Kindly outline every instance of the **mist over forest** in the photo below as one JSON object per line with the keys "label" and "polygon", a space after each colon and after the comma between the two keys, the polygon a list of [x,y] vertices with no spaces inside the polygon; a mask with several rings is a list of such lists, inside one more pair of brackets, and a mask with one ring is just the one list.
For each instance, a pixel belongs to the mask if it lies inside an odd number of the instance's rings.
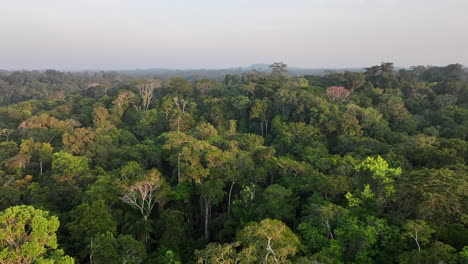
{"label": "mist over forest", "polygon": [[[150,78],[157,78],[162,80],[166,80],[172,77],[182,77],[192,81],[207,79],[222,81],[225,75],[241,75],[244,73],[255,71],[270,73],[271,71],[268,64],[253,64],[246,67],[237,67],[222,69],[172,69],[158,68],[138,69],[116,70],[82,70],[66,71],[58,69],[48,69],[61,72],[76,73],[86,75],[103,74],[103,73],[124,75],[129,77]],[[288,67],[288,73],[293,76],[312,75],[322,75],[328,72],[338,72],[351,71],[359,72],[364,71],[364,67],[358,68],[315,68],[317,69],[308,68]],[[9,73],[28,70],[1,70],[0,68],[0,73],[6,74]],[[29,70],[29,71],[40,73],[47,71],[47,70]]]}

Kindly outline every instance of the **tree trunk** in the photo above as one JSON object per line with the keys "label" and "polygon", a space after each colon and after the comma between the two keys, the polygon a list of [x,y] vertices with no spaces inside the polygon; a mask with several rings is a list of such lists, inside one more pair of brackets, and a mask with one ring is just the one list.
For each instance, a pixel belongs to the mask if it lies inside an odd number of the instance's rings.
{"label": "tree trunk", "polygon": [[90,245],[91,250],[89,258],[90,258],[90,264],[93,264],[93,238],[91,238]]}
{"label": "tree trunk", "polygon": [[180,183],[180,159],[181,153],[178,154],[177,169],[178,179],[178,183]]}
{"label": "tree trunk", "polygon": [[325,225],[329,234],[330,238],[333,239],[334,239],[334,236],[331,230],[330,224],[328,219],[325,219]]}
{"label": "tree trunk", "polygon": [[418,251],[421,251],[420,245],[418,241],[418,236],[416,232],[414,239],[417,245],[418,249]]}
{"label": "tree trunk", "polygon": [[205,202],[205,220],[204,218],[205,238],[208,242],[209,240],[209,227],[208,229],[209,223],[209,219],[210,203],[210,199],[206,200],[208,199],[204,198]]}
{"label": "tree trunk", "polygon": [[39,162],[40,166],[40,173],[42,176],[43,172],[43,165],[42,161]]}
{"label": "tree trunk", "polygon": [[148,98],[146,106],[146,110],[148,110],[150,106],[151,102],[151,100],[152,99]]}
{"label": "tree trunk", "polygon": [[164,210],[164,205],[161,201],[161,203],[158,203],[158,215],[161,216]]}
{"label": "tree trunk", "polygon": [[233,187],[235,183],[235,182],[234,180],[231,184],[231,185],[228,197],[228,214],[230,213],[231,199],[231,198]]}
{"label": "tree trunk", "polygon": [[144,230],[142,235],[143,237],[143,241],[145,245],[146,245],[149,239],[149,235],[147,231],[146,230],[146,225],[148,222],[148,217],[147,215],[143,215],[143,216],[145,223],[145,230]]}

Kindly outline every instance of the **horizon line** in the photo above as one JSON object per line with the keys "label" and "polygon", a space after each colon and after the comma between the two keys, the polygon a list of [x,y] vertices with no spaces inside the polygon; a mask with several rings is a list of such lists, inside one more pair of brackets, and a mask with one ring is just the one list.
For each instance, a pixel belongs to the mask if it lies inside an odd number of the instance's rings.
{"label": "horizon line", "polygon": [[[132,67],[118,69],[106,68],[80,68],[76,68],[72,69],[47,67],[41,68],[1,68],[0,66],[0,71],[12,72],[19,71],[39,71],[54,70],[64,72],[84,72],[88,71],[93,72],[97,72],[101,71],[108,72],[141,71],[149,71],[153,70],[162,71],[209,71],[232,70],[244,70],[251,69],[253,70],[258,69],[262,70],[267,68],[270,64],[266,63],[257,63],[246,66],[240,66],[224,67],[202,68],[204,67],[196,68],[176,68],[170,67],[166,68],[162,67],[140,67],[130,68]],[[378,64],[366,66],[330,67],[311,67],[289,66],[286,68],[293,70],[335,70],[358,69],[364,69]],[[428,67],[444,67],[448,65],[457,64],[461,64],[465,69],[465,64],[456,62],[443,65],[423,64],[408,66],[402,66],[394,65],[395,68],[401,69],[405,69],[413,67],[421,66]],[[254,66],[261,66],[265,67],[265,68],[259,67]]]}

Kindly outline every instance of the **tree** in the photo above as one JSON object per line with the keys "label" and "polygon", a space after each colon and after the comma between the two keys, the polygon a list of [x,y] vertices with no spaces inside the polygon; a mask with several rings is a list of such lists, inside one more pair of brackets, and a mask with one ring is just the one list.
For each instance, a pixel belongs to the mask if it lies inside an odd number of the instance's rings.
{"label": "tree", "polygon": [[269,100],[268,98],[267,98],[260,99],[256,99],[250,111],[250,118],[253,119],[259,119],[260,123],[261,131],[262,135],[267,134],[268,132],[268,114]]}
{"label": "tree", "polygon": [[223,83],[228,86],[235,84],[239,82],[239,76],[237,75],[226,74],[224,78],[224,79]]}
{"label": "tree", "polygon": [[218,177],[210,173],[207,178],[203,179],[203,181],[197,184],[198,189],[203,202],[202,214],[204,219],[204,237],[208,242],[210,238],[210,228],[211,208],[213,204],[217,204],[224,196],[224,192],[223,190],[224,186],[224,182]]}
{"label": "tree", "polygon": [[189,108],[189,106],[188,101],[185,100],[176,96],[176,97],[171,98],[173,99],[173,106],[170,111],[170,114],[169,121],[171,129],[178,131],[184,131],[188,129],[189,129],[193,122],[193,118],[191,114],[188,112]]}
{"label": "tree", "polygon": [[360,164],[356,165],[355,169],[359,172],[363,173],[361,181],[364,185],[364,189],[361,195],[365,198],[375,198],[380,209],[382,209],[384,204],[388,201],[394,199],[395,190],[394,181],[396,177],[400,176],[402,172],[401,168],[390,168],[388,162],[378,155],[376,158],[372,157],[368,157]]}
{"label": "tree", "polygon": [[75,120],[69,120],[63,121],[56,118],[47,114],[39,114],[41,115],[36,115],[29,118],[20,123],[18,127],[20,131],[29,137],[33,137],[35,141],[46,141],[50,143],[53,139],[59,136],[65,132],[70,131],[74,128],[79,126],[81,124]]}
{"label": "tree", "polygon": [[168,150],[172,150],[172,154],[170,158],[172,165],[176,167],[179,181],[188,181],[194,183],[197,187],[203,202],[202,212],[204,223],[204,231],[205,239],[209,240],[210,235],[209,230],[209,222],[212,204],[218,203],[224,195],[223,189],[224,183],[220,177],[227,166],[225,157],[226,153],[205,141],[196,139],[183,133],[177,132],[170,132],[162,136],[166,139],[163,148]]}
{"label": "tree", "polygon": [[258,223],[254,222],[249,224],[239,233],[239,240],[244,247],[241,254],[255,260],[250,263],[291,263],[289,257],[296,255],[302,246],[299,239],[285,224],[277,220],[265,219]]}
{"label": "tree", "polygon": [[53,148],[50,143],[35,142],[30,139],[26,139],[28,140],[23,140],[20,146],[20,153],[30,155],[31,158],[34,158],[39,161],[39,164],[40,174],[43,174],[43,167],[44,163],[50,161],[52,156],[53,150]]}
{"label": "tree", "polygon": [[51,157],[52,159],[53,147],[48,143],[42,143],[38,146],[37,151],[37,153],[39,161],[40,167],[40,174],[44,173],[43,172],[43,167],[45,162],[50,163]]}
{"label": "tree", "polygon": [[450,264],[461,263],[465,263],[457,260],[456,249],[449,245],[443,243],[437,240],[432,247],[419,251],[414,251],[404,252],[398,256],[398,262],[402,264],[425,263],[446,263]]}
{"label": "tree", "polygon": [[171,93],[181,97],[181,96],[185,96],[189,95],[192,91],[192,88],[188,80],[185,79],[181,77],[174,77],[169,80],[169,81],[168,85],[171,91],[170,90]]}
{"label": "tree", "polygon": [[146,262],[149,264],[182,264],[182,263],[172,250],[167,250],[163,252],[162,251],[158,251],[157,253],[157,257],[155,259],[154,257],[149,260],[151,262]]}
{"label": "tree", "polygon": [[71,154],[64,152],[57,152],[53,154],[52,165],[53,177],[56,182],[61,183],[65,183],[73,188],[77,190],[79,186],[83,183],[87,174],[89,170],[89,161],[86,157],[78,156],[74,156]]}
{"label": "tree", "polygon": [[258,210],[261,216],[276,219],[283,221],[290,220],[295,218],[295,208],[296,200],[293,196],[293,192],[287,189],[282,186],[277,184],[274,184],[267,187],[263,192],[261,196],[261,203],[258,207]]}
{"label": "tree", "polygon": [[21,196],[22,192],[16,188],[15,188],[11,186],[1,186],[0,189],[0,210],[3,210],[7,208],[12,206],[21,204]]}
{"label": "tree", "polygon": [[124,109],[134,102],[135,95],[134,93],[130,91],[122,90],[123,91],[119,91],[119,93],[115,99],[112,102],[116,107],[120,109]]}
{"label": "tree", "polygon": [[168,190],[168,184],[157,169],[152,169],[146,173],[142,179],[138,179],[134,181],[127,182],[123,187],[124,194],[121,198],[122,201],[135,208],[139,210],[144,220],[144,221],[148,221],[148,218],[151,214],[152,210],[156,204],[160,204],[158,205],[162,208],[167,200]]}
{"label": "tree", "polygon": [[195,82],[194,85],[196,89],[201,96],[204,96],[208,94],[214,87],[216,83],[213,81],[208,79],[204,79]]}
{"label": "tree", "polygon": [[346,83],[345,85],[350,92],[353,92],[363,86],[365,82],[365,78],[364,74],[357,72],[352,72],[346,71],[344,74],[344,78]]}
{"label": "tree", "polygon": [[124,181],[132,181],[136,180],[144,174],[144,170],[141,165],[137,162],[133,161],[130,161],[120,169],[120,179]]}
{"label": "tree", "polygon": [[85,128],[78,128],[64,134],[62,138],[62,142],[64,145],[66,151],[76,155],[83,155],[91,158],[94,157],[95,153],[93,145],[97,139],[98,135],[92,128],[88,128],[84,127]]}
{"label": "tree", "polygon": [[97,105],[97,106],[93,108],[93,124],[97,132],[104,132],[109,130],[115,128],[115,126],[110,119],[110,115],[109,111],[105,107],[101,105]]}
{"label": "tree", "polygon": [[114,219],[108,208],[103,200],[97,200],[90,203],[84,203],[80,205],[71,212],[71,221],[67,226],[70,232],[72,238],[76,243],[72,248],[81,250],[80,255],[83,257],[90,253],[89,248],[91,242],[94,237],[99,234],[104,234],[108,233],[115,234],[117,230],[117,224]]}
{"label": "tree", "polygon": [[119,235],[118,237],[114,237],[110,232],[105,234],[97,235],[93,240],[91,247],[91,263],[98,264],[137,264],[144,263],[147,256],[144,245],[139,242],[128,235]]}
{"label": "tree", "polygon": [[66,264],[73,264],[74,262],[72,258],[68,256],[61,256],[60,251],[53,251],[58,248],[56,232],[59,226],[59,222],[58,218],[54,216],[50,216],[48,212],[37,209],[31,206],[22,205],[11,207],[0,213],[0,263],[9,264],[49,263]]}
{"label": "tree", "polygon": [[159,230],[159,239],[158,248],[164,251],[169,250],[178,257],[187,255],[187,253],[191,254],[191,248],[187,246],[190,244],[191,238],[187,234],[190,224],[187,220],[186,214],[182,211],[167,209],[161,215],[158,221]]}
{"label": "tree", "polygon": [[234,242],[236,243],[226,244],[210,243],[202,250],[195,250],[194,254],[197,259],[197,264],[234,264],[239,263],[239,258],[238,253],[235,248],[239,246],[239,242]]}
{"label": "tree", "polygon": [[333,231],[339,218],[347,213],[346,209],[343,208],[335,204],[327,202],[323,204],[311,204],[309,208],[307,208],[306,213],[306,219],[313,222],[326,229],[327,238],[331,239],[335,238]]}
{"label": "tree", "polygon": [[410,114],[406,108],[404,102],[401,97],[392,96],[388,98],[384,102],[379,105],[380,112],[383,114],[386,119],[393,121],[402,121],[408,119],[410,116]]}
{"label": "tree", "polygon": [[9,137],[14,131],[13,129],[9,129],[3,128],[4,129],[0,129],[0,136],[1,136],[5,137],[5,141],[9,141]]}
{"label": "tree", "polygon": [[466,170],[452,170],[444,168],[445,169],[428,169],[414,170],[408,173],[404,174],[398,185],[400,210],[405,213],[426,220],[442,222],[449,222],[458,221],[462,223],[466,223],[466,215],[468,215],[467,206],[466,191],[468,187],[468,179]]}
{"label": "tree", "polygon": [[19,128],[24,129],[56,129],[65,130],[73,128],[76,124],[76,122],[72,122],[72,121],[69,122],[60,120],[52,116],[50,116],[46,114],[39,114],[41,115],[33,116],[24,121],[20,123]]}
{"label": "tree", "polygon": [[272,74],[272,75],[277,76],[287,72],[287,64],[286,64],[282,62],[276,62],[270,65],[269,66],[270,70],[271,68]]}
{"label": "tree", "polygon": [[[132,207],[139,210],[143,218],[145,225],[149,226],[149,218],[155,205],[159,204],[159,213],[161,213],[164,206],[168,199],[168,196],[170,192],[170,187],[157,169],[153,169],[147,172],[146,172],[144,176],[135,180],[125,181],[122,186],[123,191],[123,195],[121,196],[121,200]],[[149,232],[144,231],[142,240],[147,243],[149,239]]]}
{"label": "tree", "polygon": [[391,237],[391,231],[385,220],[370,216],[360,221],[357,217],[350,215],[345,215],[339,219],[338,224],[334,231],[335,238],[330,240],[328,244],[319,251],[313,258],[328,263],[374,263],[383,246],[385,248]]}
{"label": "tree", "polygon": [[330,101],[334,101],[332,102],[339,101],[345,101],[349,96],[351,92],[344,87],[342,86],[331,86],[327,88],[326,89],[326,94]]}
{"label": "tree", "polygon": [[413,239],[417,245],[418,251],[421,251],[421,243],[428,243],[431,236],[435,231],[429,227],[429,226],[425,221],[421,220],[407,220],[403,226],[404,231],[405,229],[404,235]]}
{"label": "tree", "polygon": [[249,264],[262,263],[266,264],[273,263],[292,263],[289,258],[294,256],[300,250],[302,246],[298,238],[285,224],[277,220],[265,219],[260,222],[250,222],[239,234],[238,241],[231,243],[224,244],[212,243],[202,250],[196,250],[195,255],[198,264],[213,264],[218,263],[229,264],[244,263]]}
{"label": "tree", "polygon": [[10,171],[15,173],[16,175],[20,175],[30,161],[31,157],[31,155],[23,153],[21,153],[17,155],[4,161],[4,165],[6,169]]}
{"label": "tree", "polygon": [[157,80],[147,80],[140,83],[135,86],[136,89],[140,95],[142,99],[142,103],[141,108],[146,110],[150,108],[149,107],[155,95],[155,90],[160,88],[161,86],[161,81]]}
{"label": "tree", "polygon": [[368,80],[372,82],[376,87],[380,87],[393,73],[394,67],[393,63],[387,62],[383,62],[379,65],[374,66],[367,68],[365,68],[365,74]]}
{"label": "tree", "polygon": [[235,184],[244,179],[243,177],[247,176],[248,174],[252,173],[254,166],[253,160],[250,155],[246,152],[239,150],[234,150],[227,153],[227,172],[225,176],[227,181],[231,182],[228,194],[228,207],[227,212],[230,213],[232,192]]}

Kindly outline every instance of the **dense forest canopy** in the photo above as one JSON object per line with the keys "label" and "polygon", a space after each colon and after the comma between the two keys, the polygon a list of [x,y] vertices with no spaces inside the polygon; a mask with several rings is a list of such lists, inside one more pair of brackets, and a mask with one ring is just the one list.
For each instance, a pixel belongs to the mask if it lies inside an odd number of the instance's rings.
{"label": "dense forest canopy", "polygon": [[459,63],[437,68],[420,66],[396,70],[391,62],[365,68],[362,72],[329,72],[319,75],[290,75],[285,63],[273,63],[268,71],[257,70],[214,78],[159,78],[110,72],[69,73],[52,70],[0,72],[0,264],[143,263],[205,263],[468,263],[468,73]]}

